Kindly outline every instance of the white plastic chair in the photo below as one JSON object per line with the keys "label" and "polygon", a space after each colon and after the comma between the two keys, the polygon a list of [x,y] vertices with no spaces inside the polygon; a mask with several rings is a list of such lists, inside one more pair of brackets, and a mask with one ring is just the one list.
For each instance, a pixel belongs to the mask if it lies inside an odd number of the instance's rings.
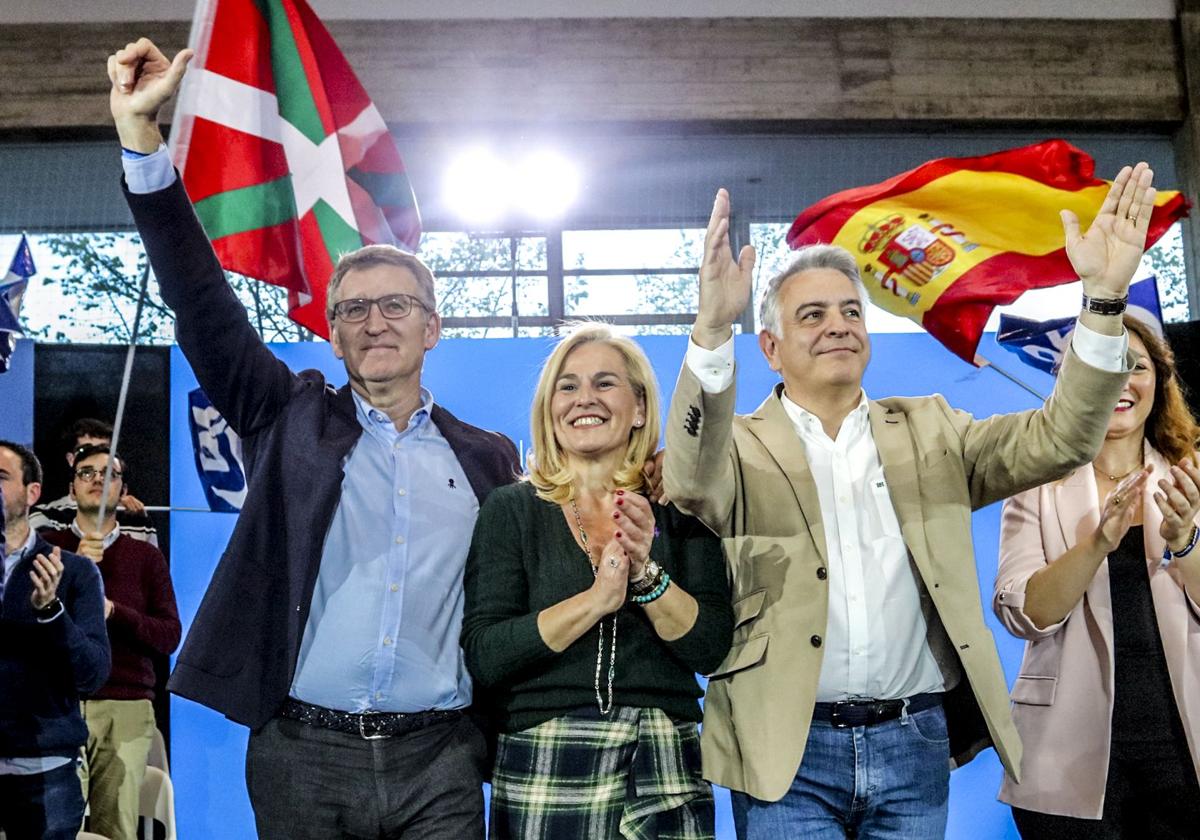
{"label": "white plastic chair", "polygon": [[147,766],[151,767],[155,767],[161,770],[169,776],[170,772],[169,764],[164,736],[156,727],[153,734],[152,742],[147,759]]}
{"label": "white plastic chair", "polygon": [[164,840],[176,840],[176,829],[173,787],[170,778],[160,768],[148,766],[140,791],[139,816],[139,840],[155,840],[154,823],[162,824],[165,831]]}

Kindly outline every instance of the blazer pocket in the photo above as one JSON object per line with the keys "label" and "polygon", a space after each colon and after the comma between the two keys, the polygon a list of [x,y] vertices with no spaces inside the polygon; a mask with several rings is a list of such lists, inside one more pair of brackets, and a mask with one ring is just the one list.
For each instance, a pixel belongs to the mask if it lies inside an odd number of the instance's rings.
{"label": "blazer pocket", "polygon": [[764,659],[768,644],[769,634],[764,633],[750,638],[745,641],[733,646],[719,668],[708,677],[709,681],[728,677],[735,673],[757,665]]}
{"label": "blazer pocket", "polygon": [[761,612],[765,602],[766,590],[760,589],[738,600],[732,605],[735,629],[758,617]]}
{"label": "blazer pocket", "polygon": [[936,446],[923,454],[920,459],[923,471],[937,466],[949,456],[950,451],[948,447],[942,446]]}
{"label": "blazer pocket", "polygon": [[1057,677],[1049,676],[1019,675],[1010,694],[1013,702],[1029,705],[1049,706],[1053,704],[1057,683]]}

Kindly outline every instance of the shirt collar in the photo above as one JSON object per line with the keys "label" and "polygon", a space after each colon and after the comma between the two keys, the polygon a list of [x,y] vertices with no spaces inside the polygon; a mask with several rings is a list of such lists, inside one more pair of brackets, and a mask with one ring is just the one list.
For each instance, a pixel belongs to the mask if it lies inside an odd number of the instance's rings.
{"label": "shirt collar", "polygon": [[37,532],[30,526],[26,541],[20,547],[13,551],[8,552],[6,548],[5,561],[18,561],[31,551],[37,539]]}
{"label": "shirt collar", "polygon": [[[781,390],[780,395],[781,404],[794,426],[808,434],[826,437],[820,420],[817,416],[790,399],[785,391]],[[869,402],[864,391],[860,389],[860,400],[844,420],[838,436],[842,436],[843,431],[849,431],[856,434],[861,433],[869,424]]]}
{"label": "shirt collar", "polygon": [[[370,405],[361,395],[352,390],[357,419],[365,430],[372,433],[382,433],[389,436],[393,436],[401,434],[386,413]],[[418,428],[428,420],[433,406],[433,396],[429,390],[423,387],[419,391],[420,404],[410,417],[405,432]]]}
{"label": "shirt collar", "polygon": [[[104,536],[102,543],[102,549],[106,550],[120,537],[121,533],[119,523],[114,523],[113,530]],[[70,530],[81,540],[84,538],[84,534],[77,524],[77,520],[73,520],[70,525]]]}

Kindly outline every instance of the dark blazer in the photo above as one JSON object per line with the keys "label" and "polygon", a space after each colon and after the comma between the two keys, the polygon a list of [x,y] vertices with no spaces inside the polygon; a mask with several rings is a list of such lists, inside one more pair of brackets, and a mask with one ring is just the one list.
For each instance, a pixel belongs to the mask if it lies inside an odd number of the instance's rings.
{"label": "dark blazer", "polygon": [[[170,188],[145,195],[125,193],[167,305],[175,312],[177,341],[208,397],[242,439],[249,485],[245,504],[183,646],[168,685],[170,690],[221,712],[235,721],[257,729],[272,717],[290,689],[328,527],[339,502],[344,463],[362,432],[349,386],[334,390],[315,369],[294,373],[263,344],[230,287],[178,178]],[[453,449],[481,504],[493,487],[513,481],[519,465],[515,446],[505,436],[467,425],[436,404],[430,417]]]}
{"label": "dark blazer", "polygon": [[0,602],[0,757],[74,756],[87,739],[87,729],[78,709],[80,696],[96,691],[106,682],[110,669],[110,648],[105,626],[103,589],[99,572],[90,559],[65,551],[60,554],[64,569],[56,592],[66,611],[51,622],[37,623],[31,600],[33,586],[29,574],[36,554],[49,556],[54,547],[38,535],[32,550],[13,570]]}

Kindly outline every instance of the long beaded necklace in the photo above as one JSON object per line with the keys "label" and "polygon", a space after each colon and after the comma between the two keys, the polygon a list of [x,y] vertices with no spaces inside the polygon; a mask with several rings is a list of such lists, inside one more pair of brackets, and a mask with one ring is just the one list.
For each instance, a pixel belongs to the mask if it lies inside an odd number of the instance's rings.
{"label": "long beaded necklace", "polygon": [[[607,676],[607,707],[601,695],[601,674],[603,667],[604,629],[604,619],[602,618],[598,626],[598,643],[594,687],[600,713],[605,716],[613,710],[613,685],[615,673],[615,662],[617,639],[617,613],[612,613],[611,646]],[[583,527],[580,514],[573,495],[570,502],[583,548],[586,554],[594,576],[598,574],[598,564],[594,561],[586,532]]]}

